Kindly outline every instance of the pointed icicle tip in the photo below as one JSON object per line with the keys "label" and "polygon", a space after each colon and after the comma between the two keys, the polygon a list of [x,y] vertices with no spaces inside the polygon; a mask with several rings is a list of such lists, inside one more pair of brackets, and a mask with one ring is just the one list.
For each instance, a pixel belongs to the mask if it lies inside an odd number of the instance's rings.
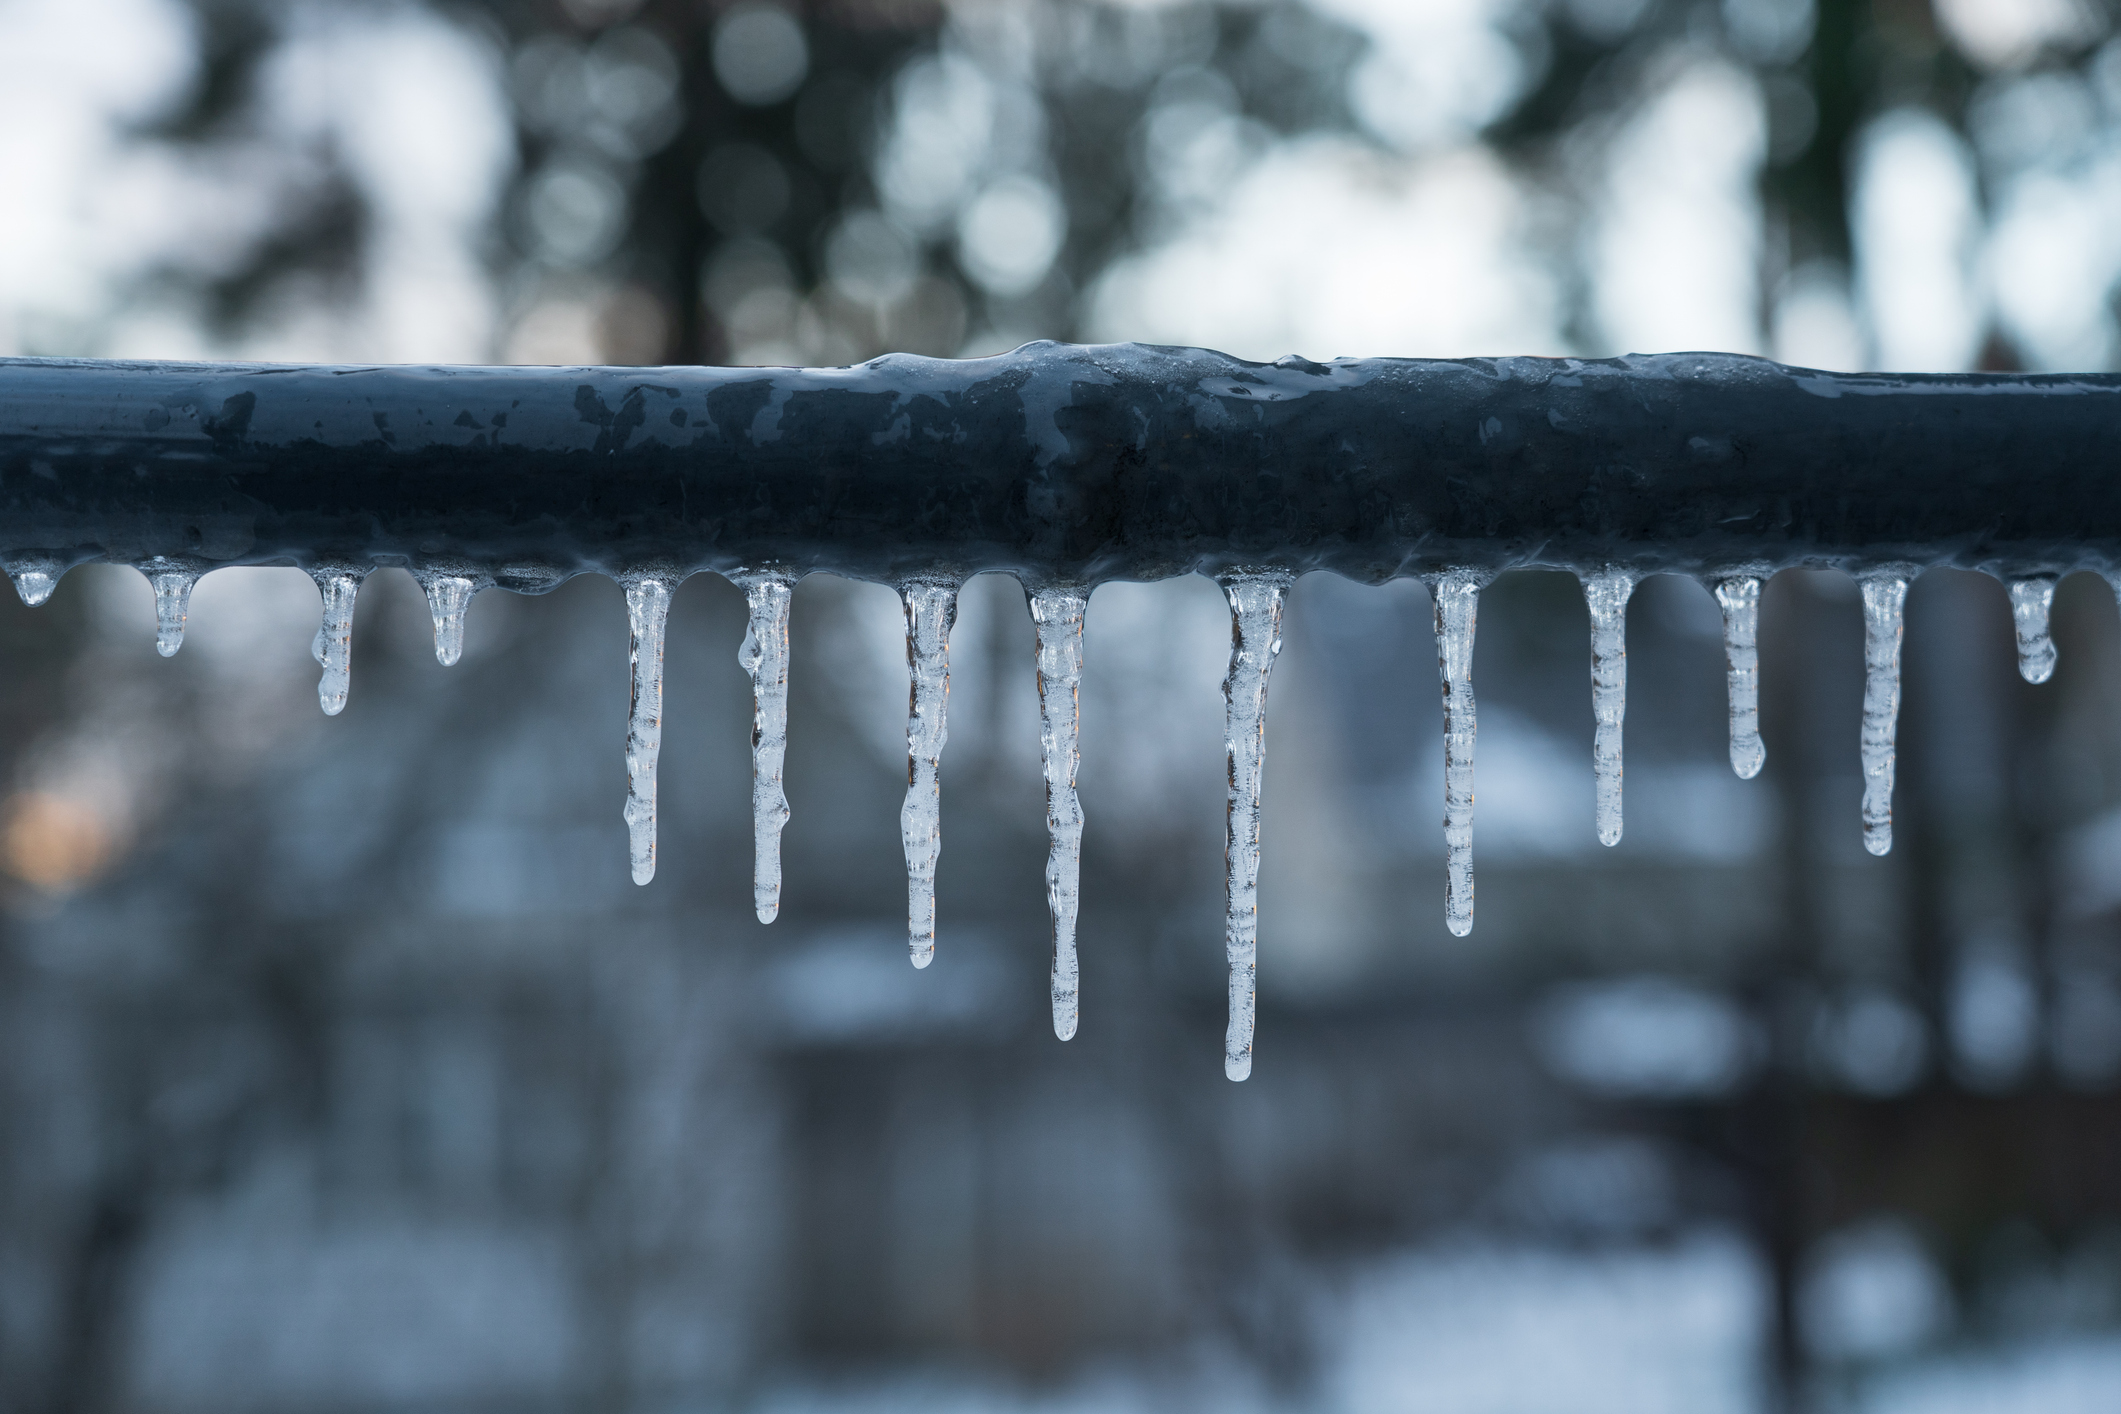
{"label": "pointed icicle tip", "polygon": [[1282,572],[1231,575],[1221,582],[1232,613],[1232,647],[1229,669],[1224,682],[1228,794],[1226,814],[1226,954],[1228,966],[1228,1020],[1225,1055],[1226,1077],[1237,1082],[1250,1075],[1255,1029],[1258,905],[1267,693],[1272,669],[1280,651],[1282,612],[1291,577]]}
{"label": "pointed icicle tip", "polygon": [[451,666],[460,661],[463,649],[465,616],[469,603],[479,587],[473,580],[460,576],[436,576],[427,580],[424,587],[433,622],[435,655],[440,665]]}
{"label": "pointed icicle tip", "polygon": [[1863,809],[1864,845],[1876,857],[1889,853],[1892,843],[1892,801],[1895,773],[1895,741],[1900,698],[1900,665],[1904,605],[1909,583],[1908,570],[1896,568],[1869,573],[1860,580],[1865,626],[1865,681],[1861,738],[1861,760],[1864,784]]}
{"label": "pointed icicle tip", "polygon": [[1600,843],[1611,848],[1622,839],[1623,738],[1626,684],[1625,611],[1638,577],[1624,570],[1609,569],[1581,578],[1590,616],[1592,689],[1595,730],[1593,753],[1596,788],[1596,829]]}
{"label": "pointed icicle tip", "polygon": [[1735,774],[1744,780],[1757,776],[1764,765],[1765,749],[1760,733],[1758,691],[1759,687],[1758,618],[1763,581],[1758,576],[1744,575],[1722,579],[1713,586],[1723,620],[1727,670],[1730,761]]}
{"label": "pointed icicle tip", "polygon": [[913,583],[899,587],[906,626],[906,647],[909,671],[908,786],[901,812],[902,843],[908,871],[908,922],[909,956],[914,968],[925,968],[932,961],[935,944],[935,881],[940,852],[939,761],[947,739],[948,641],[957,614],[958,586],[946,583]]}
{"label": "pointed icicle tip", "polygon": [[159,654],[166,658],[174,656],[182,646],[188,619],[188,603],[198,576],[188,570],[148,569],[146,573],[154,593],[157,622],[156,648]]}
{"label": "pointed icicle tip", "polygon": [[640,576],[623,581],[627,600],[630,636],[630,702],[626,752],[628,793],[623,815],[628,826],[631,875],[636,885],[647,885],[655,875],[657,832],[657,770],[662,730],[665,628],[671,599],[671,583],[658,577]]}
{"label": "pointed icicle tip", "polygon": [[2049,621],[2056,580],[2049,576],[2033,576],[2010,581],[2008,591],[2013,616],[2019,671],[2026,682],[2041,685],[2049,680],[2056,666],[2057,653],[2050,634]]}

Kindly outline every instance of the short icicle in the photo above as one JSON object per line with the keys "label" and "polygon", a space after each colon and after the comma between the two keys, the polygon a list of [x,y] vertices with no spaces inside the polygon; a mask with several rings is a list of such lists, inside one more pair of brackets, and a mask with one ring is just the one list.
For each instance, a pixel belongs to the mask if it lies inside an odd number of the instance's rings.
{"label": "short icicle", "polygon": [[926,968],[933,960],[935,941],[935,881],[940,852],[939,758],[947,739],[948,640],[957,612],[957,585],[931,582],[904,585],[900,591],[905,618],[909,674],[908,787],[901,814],[902,839],[908,870],[908,928],[910,960],[916,968]]}
{"label": "short icicle", "polygon": [[1759,725],[1758,691],[1759,687],[1758,622],[1762,580],[1757,576],[1741,575],[1723,579],[1715,585],[1714,594],[1722,613],[1726,654],[1730,761],[1735,774],[1749,780],[1761,771],[1766,756]]}
{"label": "short icicle", "polygon": [[1052,932],[1051,991],[1052,1019],[1056,1036],[1065,1042],[1077,1033],[1079,1017],[1079,965],[1076,947],[1076,926],[1080,893],[1080,859],[1084,820],[1077,793],[1079,705],[1087,592],[1073,588],[1049,588],[1030,595],[1030,610],[1036,630],[1042,767],[1045,780],[1049,842],[1046,881]]}
{"label": "short icicle", "polygon": [[1471,679],[1478,596],[1484,580],[1473,571],[1453,570],[1430,579],[1443,698],[1445,743],[1445,804],[1444,829],[1447,848],[1446,922],[1452,934],[1463,937],[1471,933],[1474,911],[1474,883],[1472,861],[1476,711]]}
{"label": "short icicle", "polygon": [[1226,945],[1229,989],[1225,1071],[1231,1081],[1243,1081],[1251,1074],[1255,1025],[1257,943],[1257,892],[1260,861],[1265,715],[1270,672],[1281,647],[1280,626],[1290,576],[1272,573],[1235,575],[1221,581],[1232,612],[1232,654],[1225,682],[1228,797],[1226,820]]}
{"label": "short icicle", "polygon": [[1860,579],[1865,626],[1865,679],[1861,739],[1861,761],[1864,783],[1863,810],[1864,845],[1872,855],[1884,856],[1892,846],[1892,800],[1895,772],[1895,739],[1900,697],[1900,656],[1903,628],[1903,610],[1909,582],[1906,570],[1896,568],[1869,573]]}
{"label": "short icicle", "polygon": [[435,656],[442,666],[451,666],[459,662],[463,651],[465,618],[469,603],[479,587],[473,580],[461,576],[439,575],[426,580],[424,587],[433,622]]}
{"label": "short icicle", "polygon": [[59,575],[50,569],[39,566],[13,570],[9,576],[19,596],[26,606],[33,608],[40,607],[49,600],[56,586]]}
{"label": "short icicle", "polygon": [[351,636],[357,596],[367,570],[342,567],[322,567],[311,572],[323,598],[321,627],[312,644],[312,654],[322,668],[318,691],[321,708],[327,716],[337,716],[345,707],[350,689]]}
{"label": "short icicle", "polygon": [[626,751],[628,795],[623,814],[628,827],[632,880],[644,886],[654,878],[656,859],[656,773],[661,739],[665,629],[673,588],[667,579],[644,575],[624,580],[630,632],[630,704]]}
{"label": "short icicle", "polygon": [[1596,788],[1596,825],[1599,842],[1609,847],[1619,844],[1623,830],[1623,732],[1626,686],[1625,622],[1627,605],[1638,577],[1625,571],[1610,569],[1584,577],[1582,582],[1590,615],[1592,689],[1595,730],[1593,753]]}
{"label": "short icicle", "polygon": [[169,568],[150,568],[146,572],[154,593],[157,619],[157,652],[165,658],[174,656],[182,646],[188,618],[189,599],[199,576],[188,570]]}
{"label": "short icicle", "polygon": [[747,595],[748,622],[738,661],[754,683],[753,765],[754,897],[756,915],[761,923],[772,923],[777,916],[782,882],[780,836],[791,814],[784,788],[784,767],[787,739],[789,620],[793,581],[776,575],[748,575],[737,580]]}
{"label": "short icicle", "polygon": [[2056,580],[2048,576],[2034,576],[2009,581],[2008,591],[2014,622],[2019,670],[2024,680],[2033,685],[2048,682],[2056,666],[2057,654],[2049,630],[2050,613]]}

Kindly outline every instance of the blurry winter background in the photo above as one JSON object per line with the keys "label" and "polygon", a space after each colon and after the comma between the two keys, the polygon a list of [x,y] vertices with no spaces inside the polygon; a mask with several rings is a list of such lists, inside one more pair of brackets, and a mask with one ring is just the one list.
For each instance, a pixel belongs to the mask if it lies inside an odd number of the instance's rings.
{"label": "blurry winter background", "polygon": [[[1859,607],[1841,575],[1785,572],[1767,590],[1762,636],[1767,772],[1742,783],[1726,767],[1718,615],[1700,585],[1659,577],[1634,599],[1626,840],[1594,843],[1585,608],[1570,578],[1520,573],[1484,595],[1478,651],[1480,924],[1469,940],[1443,930],[1438,698],[1424,591],[1309,577],[1294,592],[1270,725],[1258,1068],[1242,1087],[1220,1077],[1223,605],[1205,580],[1101,588],[1088,613],[1082,1034],[1062,1046],[1044,1016],[1043,828],[1029,622],[1013,582],[975,580],[954,638],[938,965],[916,975],[903,957],[904,664],[889,590],[816,577],[796,594],[787,902],[770,929],[751,919],[741,596],[719,579],[688,582],[673,609],[660,876],[628,883],[623,842],[624,607],[608,581],[475,602],[463,664],[439,668],[412,581],[386,571],[361,596],[352,705],[328,722],[313,701],[316,590],[294,569],[225,571],[199,587],[183,654],[155,657],[148,588],[132,570],[83,567],[38,612],[0,602],[0,1409],[31,1411],[965,1410],[1726,1411],[2109,1411],[2121,1406],[2121,626],[2104,583],[2062,583],[2053,682],[2017,680],[2003,590],[1985,577],[1934,571],[1910,595],[1896,852],[1879,861],[1858,845]],[[2113,368],[2121,229],[2121,13],[2093,0],[0,0],[0,354],[359,361],[840,363],[890,350],[982,354],[1035,338],[1201,343],[1253,358],[1735,349],[1833,369]]]}

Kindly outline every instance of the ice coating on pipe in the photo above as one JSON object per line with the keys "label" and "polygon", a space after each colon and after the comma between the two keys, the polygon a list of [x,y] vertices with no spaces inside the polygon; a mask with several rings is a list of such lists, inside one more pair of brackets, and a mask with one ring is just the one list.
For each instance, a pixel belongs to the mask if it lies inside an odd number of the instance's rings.
{"label": "ice coating on pipe", "polygon": [[1270,672],[1281,647],[1280,624],[1290,578],[1283,573],[1228,576],[1221,582],[1232,612],[1232,654],[1225,682],[1228,797],[1226,816],[1226,949],[1228,964],[1228,1025],[1226,1035],[1225,1074],[1231,1081],[1243,1081],[1251,1074],[1255,1021],[1257,944],[1257,892],[1260,858],[1265,717]]}
{"label": "ice coating on pipe", "polygon": [[1083,661],[1083,628],[1088,592],[1069,588],[1050,588],[1030,595],[1030,609],[1036,632],[1042,770],[1045,783],[1049,848],[1045,875],[1052,937],[1050,984],[1053,1028],[1063,1042],[1075,1036],[1079,1019],[1079,962],[1075,945],[1080,889],[1080,859],[1084,820],[1076,788],[1078,767],[1079,693]]}
{"label": "ice coating on pipe", "polygon": [[456,665],[463,652],[465,616],[470,602],[478,587],[474,581],[463,576],[441,575],[427,579],[424,588],[433,622],[435,657],[444,666]]}
{"label": "ice coating on pipe", "polygon": [[1474,889],[1472,858],[1476,713],[1471,677],[1478,596],[1485,579],[1473,570],[1451,570],[1430,580],[1444,713],[1445,777],[1444,829],[1447,851],[1446,922],[1453,935],[1467,936],[1473,927]]}
{"label": "ice coating on pipe", "polygon": [[1890,851],[1892,843],[1892,800],[1895,772],[1895,739],[1900,698],[1900,654],[1903,630],[1903,610],[1909,581],[1906,572],[1897,569],[1867,573],[1860,582],[1865,628],[1865,677],[1861,739],[1864,845],[1872,855],[1883,856]]}
{"label": "ice coating on pipe", "polygon": [[2010,581],[2008,591],[2013,619],[2019,671],[2027,683],[2040,684],[2048,681],[2056,667],[2057,653],[2050,634],[2049,620],[2056,579],[2048,576],[2033,576]]}
{"label": "ice coating on pipe", "polygon": [[752,816],[754,825],[754,905],[760,923],[772,923],[777,916],[782,882],[780,838],[791,811],[784,791],[784,769],[787,740],[789,621],[793,582],[779,575],[748,575],[736,580],[746,593],[748,609],[747,628],[738,661],[754,684]]}
{"label": "ice coating on pipe", "polygon": [[1734,772],[1744,780],[1757,776],[1764,764],[1765,748],[1760,734],[1758,692],[1759,686],[1758,619],[1762,580],[1756,576],[1734,576],[1720,580],[1713,589],[1722,614],[1726,666],[1729,721],[1729,757]]}
{"label": "ice coating on pipe", "polygon": [[671,582],[655,576],[637,576],[625,581],[630,637],[630,701],[626,753],[628,792],[623,814],[629,830],[629,852],[633,882],[643,886],[654,878],[656,859],[656,775],[662,731],[663,668],[665,632],[672,591]]}
{"label": "ice coating on pipe", "polygon": [[350,690],[351,637],[357,595],[367,570],[329,567],[311,571],[322,598],[320,628],[312,644],[312,654],[322,669],[318,687],[320,705],[326,716],[337,716],[345,707]]}
{"label": "ice coating on pipe", "polygon": [[154,593],[157,622],[156,651],[165,658],[174,656],[182,646],[188,617],[189,599],[199,576],[190,570],[167,568],[150,568],[146,572]]}
{"label": "ice coating on pipe", "polygon": [[908,787],[901,814],[902,839],[908,870],[908,928],[910,960],[917,969],[932,963],[935,943],[935,881],[940,852],[939,758],[947,739],[948,640],[957,612],[957,585],[949,583],[912,583],[901,587],[909,672]]}
{"label": "ice coating on pipe", "polygon": [[1596,789],[1596,829],[1601,845],[1617,846],[1622,836],[1623,737],[1626,687],[1625,625],[1627,604],[1638,578],[1629,572],[1611,569],[1582,577],[1582,583],[1590,615],[1592,688],[1595,731],[1593,754]]}

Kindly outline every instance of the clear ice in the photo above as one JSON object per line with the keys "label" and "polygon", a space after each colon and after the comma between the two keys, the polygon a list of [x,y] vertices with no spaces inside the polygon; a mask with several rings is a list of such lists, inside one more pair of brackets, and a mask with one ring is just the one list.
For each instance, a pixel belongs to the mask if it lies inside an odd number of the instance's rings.
{"label": "clear ice", "polygon": [[157,619],[157,651],[163,658],[174,656],[182,646],[188,615],[188,602],[198,576],[190,570],[166,569],[150,569],[147,574],[154,593]]}
{"label": "clear ice", "polygon": [[28,568],[13,572],[10,577],[21,599],[30,608],[40,607],[48,601],[57,583],[57,575],[48,569],[40,568]]}
{"label": "clear ice", "polygon": [[1430,583],[1443,699],[1445,742],[1445,804],[1444,827],[1447,850],[1446,922],[1453,935],[1466,936],[1472,930],[1474,907],[1472,856],[1476,711],[1471,679],[1478,596],[1483,582],[1480,574],[1458,569],[1431,578]]}
{"label": "clear ice", "polygon": [[1052,933],[1051,992],[1052,1017],[1055,1035],[1065,1042],[1077,1033],[1079,1014],[1079,963],[1075,946],[1080,884],[1080,858],[1084,819],[1077,794],[1079,701],[1087,594],[1071,588],[1044,589],[1030,596],[1030,610],[1036,630],[1042,767],[1045,781],[1049,840],[1046,882]]}
{"label": "clear ice", "polygon": [[1892,841],[1891,807],[1895,768],[1894,746],[1900,695],[1900,660],[1904,604],[1909,582],[1904,570],[1889,570],[1865,575],[1860,582],[1865,624],[1865,678],[1861,740],[1861,760],[1864,783],[1863,810],[1864,845],[1871,854],[1881,856],[1890,852]]}
{"label": "clear ice", "polygon": [[782,882],[780,836],[790,814],[783,781],[787,734],[789,619],[793,582],[780,576],[750,575],[738,580],[747,595],[748,622],[738,661],[754,683],[753,765],[754,895],[756,915],[761,923],[771,923],[777,916]]}
{"label": "clear ice", "polygon": [[924,968],[932,962],[935,942],[935,880],[940,851],[939,758],[947,739],[948,639],[957,613],[957,586],[946,583],[912,583],[899,589],[905,616],[909,676],[908,787],[901,815],[901,831],[908,872],[908,914],[909,954],[914,967]]}
{"label": "clear ice", "polygon": [[1285,574],[1235,575],[1221,582],[1232,612],[1232,655],[1225,683],[1228,790],[1226,845],[1226,947],[1229,971],[1225,1071],[1231,1081],[1244,1081],[1251,1073],[1255,1018],[1257,942],[1257,890],[1259,871],[1266,702],[1271,669],[1281,647],[1280,623],[1290,579]]}
{"label": "clear ice", "polygon": [[1622,837],[1623,737],[1626,685],[1625,621],[1627,604],[1638,577],[1628,572],[1609,569],[1581,580],[1590,614],[1592,690],[1595,731],[1593,754],[1596,783],[1596,827],[1600,844],[1616,846]]}
{"label": "clear ice", "polygon": [[1735,774],[1747,780],[1757,775],[1764,765],[1765,752],[1759,726],[1758,691],[1759,682],[1758,619],[1762,580],[1754,576],[1735,576],[1718,581],[1713,592],[1722,612],[1726,655],[1730,761]]}
{"label": "clear ice", "polygon": [[433,621],[435,656],[443,666],[455,665],[460,659],[463,651],[465,616],[477,586],[473,580],[458,576],[435,576],[426,581],[424,588]]}
{"label": "clear ice", "polygon": [[2008,590],[2014,623],[2019,671],[2027,683],[2040,684],[2050,680],[2058,656],[2049,632],[2049,619],[2056,580],[2046,575],[2011,580]]}
{"label": "clear ice", "polygon": [[366,570],[320,569],[311,572],[323,596],[321,626],[312,645],[312,654],[322,668],[318,690],[321,708],[326,715],[336,716],[344,709],[350,689],[351,638],[356,599]]}
{"label": "clear ice", "polygon": [[625,581],[630,634],[630,705],[626,752],[628,795],[623,814],[628,827],[632,878],[637,885],[648,884],[654,876],[656,845],[656,771],[661,739],[665,627],[671,599],[671,583],[653,576],[638,576]]}

